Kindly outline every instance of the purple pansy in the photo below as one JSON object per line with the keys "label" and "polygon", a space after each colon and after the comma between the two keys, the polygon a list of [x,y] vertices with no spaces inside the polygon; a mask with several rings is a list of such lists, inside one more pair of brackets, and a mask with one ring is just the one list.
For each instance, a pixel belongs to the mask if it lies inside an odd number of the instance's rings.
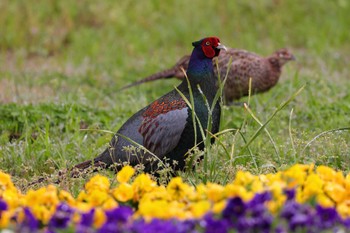
{"label": "purple pansy", "polygon": [[133,213],[133,211],[130,207],[126,206],[121,206],[113,209],[105,212],[107,217],[106,221],[99,230],[98,232],[105,233],[103,232],[110,233],[114,233],[125,232],[128,227],[129,227],[128,224],[127,224]]}
{"label": "purple pansy", "polygon": [[135,221],[132,226],[130,230],[132,230],[129,232],[138,233],[151,233],[155,232],[168,233],[191,232],[195,233],[194,229],[195,225],[190,224],[187,222],[174,219],[168,220],[154,219],[149,222],[146,222],[142,219],[138,219],[140,220]]}
{"label": "purple pansy", "polygon": [[200,221],[200,224],[203,229],[204,227],[204,232],[208,233],[213,232],[221,233],[225,233],[229,232],[230,226],[230,225],[227,220],[228,219],[218,219],[214,217],[210,212],[209,214],[205,215],[202,221]]}
{"label": "purple pansy", "polygon": [[227,205],[223,212],[222,216],[224,220],[227,220],[228,225],[233,229],[237,230],[239,232],[250,232],[258,230],[260,232],[269,232],[272,226],[273,218],[265,206],[266,202],[272,199],[272,196],[270,192],[257,193],[248,203],[244,203],[242,199],[238,197],[233,198],[229,200]]}
{"label": "purple pansy", "polygon": [[93,207],[89,212],[83,213],[81,215],[81,219],[79,224],[77,225],[76,230],[77,233],[90,233],[95,232],[93,228],[92,227],[94,219],[94,216],[95,210]]}
{"label": "purple pansy", "polygon": [[308,232],[314,232],[315,226],[314,219],[315,221],[314,212],[311,207],[311,206],[304,204],[300,204],[294,201],[287,201],[284,205],[280,213],[280,217],[286,219],[288,223],[289,229],[289,230],[293,231],[298,230],[302,230],[308,229]]}
{"label": "purple pansy", "polygon": [[6,211],[8,208],[8,206],[6,202],[2,199],[0,199],[0,215],[2,211]]}
{"label": "purple pansy", "polygon": [[178,233],[198,233],[197,229],[196,231],[196,226],[198,223],[198,221],[196,220],[190,219],[188,220],[181,221],[175,222],[175,223],[177,227]]}
{"label": "purple pansy", "polygon": [[223,212],[223,218],[228,220],[234,222],[240,217],[244,215],[247,207],[246,205],[240,197],[235,197],[229,200],[227,205]]}
{"label": "purple pansy", "polygon": [[95,210],[93,207],[89,212],[83,213],[81,215],[81,219],[79,224],[84,226],[88,226],[88,227],[92,226],[94,219]]}
{"label": "purple pansy", "polygon": [[270,192],[261,192],[263,193],[259,193],[255,194],[255,195],[252,200],[251,200],[247,203],[247,207],[250,208],[254,208],[252,207],[258,206],[263,204],[267,201],[271,200],[272,198],[272,196]]}
{"label": "purple pansy", "polygon": [[335,225],[340,223],[340,217],[337,212],[335,208],[332,207],[328,208],[317,205],[316,208],[316,216],[318,220],[317,225],[321,229],[326,229],[334,227]]}
{"label": "purple pansy", "polygon": [[30,210],[29,208],[25,207],[24,210],[24,217],[23,221],[19,225],[18,232],[37,232],[39,228],[39,221],[38,221]]}
{"label": "purple pansy", "polygon": [[350,229],[350,218],[345,218],[347,219],[343,219],[341,222],[344,227],[348,229]]}
{"label": "purple pansy", "polygon": [[289,200],[293,200],[295,199],[295,195],[296,191],[295,189],[286,189],[285,188],[284,193],[286,195],[288,202]]}
{"label": "purple pansy", "polygon": [[53,229],[57,228],[59,229],[63,229],[68,227],[69,223],[74,212],[74,211],[70,206],[65,203],[61,203],[57,206],[56,211],[52,217],[51,218],[48,224],[49,228],[49,229]]}
{"label": "purple pansy", "polygon": [[132,216],[133,212],[132,208],[131,208],[127,206],[120,206],[120,207],[112,209],[113,210],[106,211],[107,221],[107,222],[111,222],[126,223],[131,216]]}
{"label": "purple pansy", "polygon": [[294,216],[298,214],[305,214],[309,211],[306,205],[303,205],[298,203],[294,201],[287,201],[283,206],[281,211],[280,213],[280,217],[284,218],[289,221]]}
{"label": "purple pansy", "polygon": [[289,225],[289,229],[294,232],[298,230],[302,231],[308,229],[308,232],[313,232],[312,228],[314,228],[313,219],[313,217],[309,215],[301,213],[296,213],[290,220]]}

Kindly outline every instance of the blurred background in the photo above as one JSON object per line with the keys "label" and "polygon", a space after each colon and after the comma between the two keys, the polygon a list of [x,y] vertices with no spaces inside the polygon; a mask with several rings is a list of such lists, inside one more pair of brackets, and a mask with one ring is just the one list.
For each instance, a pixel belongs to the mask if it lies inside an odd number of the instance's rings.
{"label": "blurred background", "polygon": [[[280,48],[286,47],[292,51],[298,61],[286,64],[280,82],[270,92],[252,97],[251,107],[261,121],[265,122],[278,106],[305,84],[302,93],[272,120],[269,126],[275,145],[265,135],[257,138],[251,146],[249,156],[245,154],[232,162],[233,166],[260,172],[259,167],[283,167],[298,162],[313,162],[347,170],[350,159],[349,131],[326,135],[307,145],[315,136],[325,131],[349,126],[350,118],[350,29],[350,2],[346,0],[323,1],[315,0],[259,0],[255,1],[237,0],[209,0],[205,1],[163,0],[138,1],[130,0],[117,1],[111,0],[0,0],[0,167],[19,179],[35,174],[52,173],[55,169],[68,167],[79,161],[95,157],[99,150],[104,149],[112,135],[98,132],[87,132],[80,129],[105,129],[114,131],[135,112],[177,85],[179,80],[166,80],[149,83],[123,91],[118,90],[123,86],[162,69],[172,66],[180,58],[192,50],[191,42],[207,36],[219,36],[225,46],[244,49],[266,56]],[[259,124],[246,114],[243,108],[225,107],[221,129],[241,128],[248,139],[259,128]],[[227,147],[244,145],[244,141],[229,136],[222,141]],[[218,155],[223,151],[217,147]]]}
{"label": "blurred background", "polygon": [[[264,55],[269,55],[278,48],[285,47],[292,49],[299,62],[292,70],[304,69],[309,70],[309,79],[313,79],[314,73],[325,72],[323,76],[326,80],[335,74],[341,75],[349,64],[350,40],[349,26],[350,18],[349,14],[350,4],[347,0],[338,0],[323,2],[315,0],[306,1],[298,0],[270,0],[248,1],[243,0],[217,1],[156,1],[115,1],[109,0],[97,1],[81,0],[77,1],[61,0],[0,0],[0,65],[2,74],[0,78],[2,87],[0,101],[4,103],[9,102],[32,102],[53,100],[63,94],[76,95],[81,90],[89,99],[89,94],[84,91],[85,85],[92,85],[103,90],[96,102],[103,100],[103,95],[116,91],[118,87],[156,71],[173,65],[181,56],[191,52],[191,42],[200,38],[211,35],[219,36],[224,44],[230,47],[246,49]],[[28,76],[16,84],[17,93],[13,91],[12,75]],[[31,85],[34,96],[26,87]],[[31,76],[36,73],[43,77]]]}

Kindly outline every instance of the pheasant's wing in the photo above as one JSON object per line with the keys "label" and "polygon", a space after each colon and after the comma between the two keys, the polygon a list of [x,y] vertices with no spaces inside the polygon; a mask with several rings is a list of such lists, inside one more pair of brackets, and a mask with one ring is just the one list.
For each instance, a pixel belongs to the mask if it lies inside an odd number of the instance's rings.
{"label": "pheasant's wing", "polygon": [[189,118],[188,108],[184,100],[173,100],[169,101],[165,99],[153,102],[145,111],[143,114],[143,120],[139,129],[139,133],[143,136],[143,144],[146,148],[152,152],[160,158],[164,157],[168,153],[174,149],[178,144],[187,122],[188,116]]}

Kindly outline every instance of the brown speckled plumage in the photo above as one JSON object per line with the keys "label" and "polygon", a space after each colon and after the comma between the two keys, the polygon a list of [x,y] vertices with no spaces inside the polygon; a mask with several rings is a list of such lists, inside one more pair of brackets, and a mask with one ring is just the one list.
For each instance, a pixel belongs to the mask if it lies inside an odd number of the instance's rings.
{"label": "brown speckled plumage", "polygon": [[[224,88],[223,95],[227,104],[249,94],[249,79],[252,78],[252,94],[264,92],[275,86],[279,79],[284,64],[291,60],[295,60],[294,56],[286,49],[279,49],[271,55],[267,57],[263,57],[257,54],[244,50],[230,48],[226,51],[222,51],[217,59],[220,71],[220,77],[223,81],[226,75],[230,59],[232,56],[232,61]],[[123,88],[123,89],[146,82],[152,81],[164,78],[168,78],[175,77],[182,80],[185,76],[182,70],[183,68],[186,72],[188,66],[189,56],[184,56],[171,68],[149,76],[143,79],[133,83]],[[216,62],[214,58],[213,63],[215,67]],[[217,69],[214,68],[215,73],[217,76]]]}

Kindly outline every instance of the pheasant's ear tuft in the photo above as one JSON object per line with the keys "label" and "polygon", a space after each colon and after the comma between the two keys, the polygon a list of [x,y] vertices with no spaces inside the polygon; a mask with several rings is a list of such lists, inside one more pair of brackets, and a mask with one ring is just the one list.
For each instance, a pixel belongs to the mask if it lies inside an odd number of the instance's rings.
{"label": "pheasant's ear tuft", "polygon": [[201,45],[201,44],[203,40],[204,39],[198,41],[192,42],[192,44],[195,48],[196,47],[200,45]]}

